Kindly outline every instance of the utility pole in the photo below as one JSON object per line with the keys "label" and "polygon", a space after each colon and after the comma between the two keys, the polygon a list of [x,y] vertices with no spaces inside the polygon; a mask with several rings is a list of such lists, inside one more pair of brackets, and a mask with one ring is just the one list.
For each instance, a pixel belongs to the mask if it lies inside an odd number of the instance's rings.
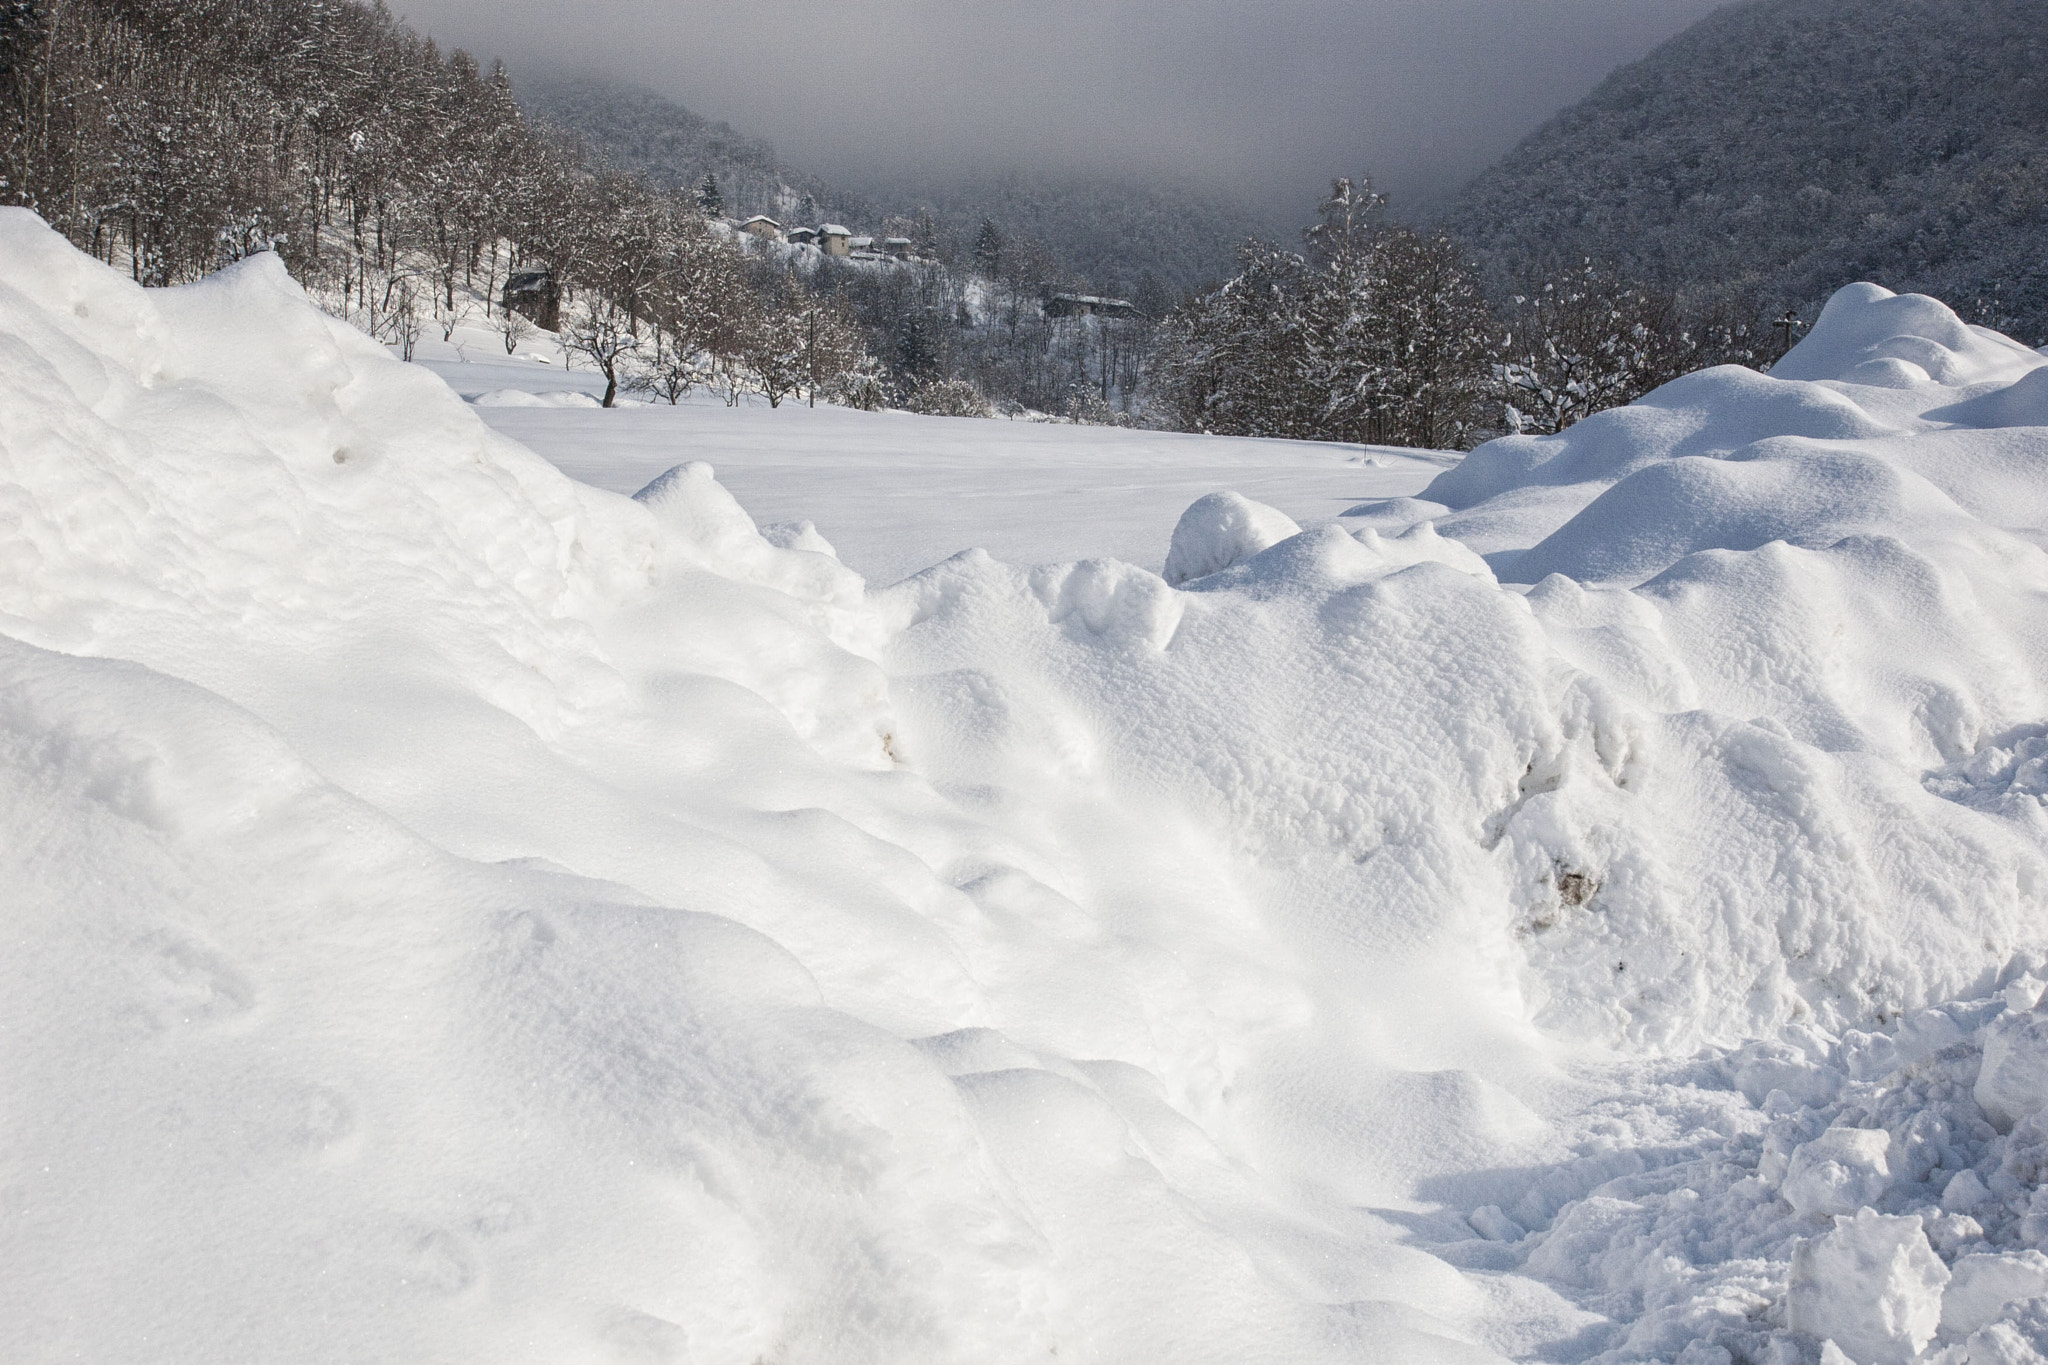
{"label": "utility pole", "polygon": [[1804,324],[1789,307],[1784,314],[1773,325],[1778,334],[1779,342],[1776,359],[1782,359],[1791,349],[1795,332],[1803,328]]}

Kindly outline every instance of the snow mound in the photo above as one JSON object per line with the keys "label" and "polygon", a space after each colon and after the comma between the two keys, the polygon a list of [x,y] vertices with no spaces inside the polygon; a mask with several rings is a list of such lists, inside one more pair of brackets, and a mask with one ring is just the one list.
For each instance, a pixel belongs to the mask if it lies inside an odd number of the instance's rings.
{"label": "snow mound", "polygon": [[2048,896],[2048,432],[2026,423],[2046,361],[1918,299],[1845,290],[1775,376],[1710,370],[1555,437],[1494,442],[1417,498],[1309,529],[1231,493],[1189,508],[1164,576],[1106,558],[1017,567],[971,551],[873,592],[807,523],[760,528],[703,463],[676,465],[628,500],[579,486],[487,428],[447,387],[316,311],[268,256],[183,290],[141,291],[15,210],[0,215],[0,884],[7,885],[0,1035],[11,1109],[0,1182],[12,1253],[0,1334],[8,1359],[1078,1361],[2008,1361],[2048,1339],[2048,1050],[2039,1037]]}
{"label": "snow mound", "polygon": [[1284,513],[1228,490],[1203,496],[1185,510],[1174,529],[1162,576],[1173,587],[1227,569],[1300,532],[1300,526]]}
{"label": "snow mound", "polygon": [[[1932,302],[1846,290],[1802,345],[1790,372],[1853,376],[1795,380],[1724,368],[1690,377],[1554,437],[1497,440],[1399,507],[1258,545],[1253,508],[1228,494],[1202,499],[1182,519],[1167,577],[1200,590],[1105,633],[1100,610],[1078,635],[1028,574],[985,560],[957,559],[891,591],[910,624],[899,668],[1004,677],[1005,721],[1024,745],[1026,704],[1082,718],[1104,770],[1189,795],[1307,906],[1326,906],[1363,939],[1411,942],[1449,933],[1467,958],[1454,974],[1510,1013],[1529,1012],[1550,1027],[1672,1045],[1766,1033],[1801,1018],[1834,1027],[1968,993],[2034,942],[2048,873],[2037,815],[1963,801],[1955,772],[1998,783],[1997,741],[2048,715],[2048,560],[2021,523],[2048,490],[2048,451],[2009,431],[1964,433],[1924,415],[2028,380],[2045,362]],[[1909,391],[1859,383],[1875,356],[1917,355],[1929,378]],[[2013,496],[1987,499],[1972,484],[1994,466]],[[968,728],[996,723],[978,710],[943,723]]]}
{"label": "snow mound", "polygon": [[[884,666],[900,623],[812,532],[761,533],[704,466],[681,466],[631,500],[580,487],[488,428],[442,383],[314,309],[268,255],[183,290],[145,291],[67,246],[25,211],[0,210],[0,874],[8,952],[0,957],[0,1058],[10,1100],[0,1179],[11,1273],[0,1296],[0,1355],[10,1359],[828,1362],[1255,1358],[1479,1361],[1483,1295],[1374,1223],[1324,1224],[1240,1158],[1219,1117],[1256,1036],[1304,1016],[1302,997],[1249,911],[1230,859],[1177,824],[1104,826],[1123,856],[1070,863],[1062,832],[1008,827],[905,766],[915,749]],[[1107,648],[1158,648],[1180,600],[1155,577],[1103,562],[1040,577],[1038,611]],[[1508,1107],[1468,1085],[1439,1085],[1445,1109],[1469,1117]],[[1085,762],[1085,741],[1055,730],[1043,760]]]}
{"label": "snow mound", "polygon": [[[1637,585],[1703,550],[1753,550],[1774,540],[1820,550],[1860,530],[1911,529],[1934,532],[1958,510],[1979,515],[1977,458],[1944,468],[1942,441],[1926,439],[1946,427],[2015,427],[2037,408],[2043,357],[1995,333],[1966,325],[1936,300],[1856,284],[1836,294],[1809,335],[1764,376],[1734,366],[1708,370],[1672,382],[1631,406],[1597,414],[1555,437],[1508,437],[1483,447],[1419,495],[1446,511],[1439,528],[1477,541],[1509,581],[1534,583],[1547,573]],[[2002,447],[1981,441],[1978,458]]]}
{"label": "snow mound", "polygon": [[601,401],[590,394],[572,390],[558,390],[539,393],[513,388],[504,388],[481,393],[471,400],[476,406],[488,407],[543,408],[601,408]]}

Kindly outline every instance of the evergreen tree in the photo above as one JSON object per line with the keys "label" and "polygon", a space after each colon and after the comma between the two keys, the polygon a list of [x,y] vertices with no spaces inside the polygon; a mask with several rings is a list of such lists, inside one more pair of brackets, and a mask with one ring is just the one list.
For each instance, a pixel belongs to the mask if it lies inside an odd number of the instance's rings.
{"label": "evergreen tree", "polygon": [[707,172],[697,189],[696,195],[698,207],[707,217],[716,218],[722,217],[725,211],[723,198],[715,173]]}
{"label": "evergreen tree", "polygon": [[992,280],[1001,279],[1005,244],[1004,234],[992,219],[984,217],[977,232],[973,248],[973,254],[976,266],[984,276]]}
{"label": "evergreen tree", "polygon": [[1219,289],[1191,303],[1169,320],[1167,340],[1154,371],[1154,381],[1175,424],[1183,429],[1231,435],[1313,438],[1318,434],[1322,399],[1309,389],[1304,363],[1303,324],[1312,275],[1303,257],[1256,240],[1240,249],[1238,275]]}
{"label": "evergreen tree", "polygon": [[945,355],[944,349],[946,328],[926,308],[914,306],[903,312],[896,325],[893,338],[894,370],[914,387],[940,375],[944,367]]}

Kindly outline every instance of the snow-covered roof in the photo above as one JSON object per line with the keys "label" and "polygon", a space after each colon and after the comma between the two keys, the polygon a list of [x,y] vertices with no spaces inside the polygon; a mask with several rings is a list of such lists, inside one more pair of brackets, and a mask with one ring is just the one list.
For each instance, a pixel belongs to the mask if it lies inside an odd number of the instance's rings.
{"label": "snow-covered roof", "polygon": [[850,230],[843,225],[829,223],[821,225],[818,229],[819,235],[851,236]]}
{"label": "snow-covered roof", "polygon": [[781,226],[779,221],[765,215],[757,214],[741,222],[742,229],[757,223],[764,223],[779,230]]}
{"label": "snow-covered roof", "polygon": [[900,237],[889,237],[884,240],[884,245],[890,247],[908,247],[912,245],[911,239]]}

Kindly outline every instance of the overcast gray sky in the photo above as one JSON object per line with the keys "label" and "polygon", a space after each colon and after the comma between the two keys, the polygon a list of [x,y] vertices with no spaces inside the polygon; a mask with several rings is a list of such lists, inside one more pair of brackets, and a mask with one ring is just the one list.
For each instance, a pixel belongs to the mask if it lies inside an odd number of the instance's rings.
{"label": "overcast gray sky", "polygon": [[843,185],[964,165],[1109,171],[1197,181],[1288,220],[1303,216],[1330,175],[1366,170],[1397,195],[1419,200],[1452,189],[1606,74],[1718,6],[1720,0],[1182,0],[847,0],[389,0],[418,27],[482,57],[596,70],[649,86],[702,114],[771,140],[788,163]]}

